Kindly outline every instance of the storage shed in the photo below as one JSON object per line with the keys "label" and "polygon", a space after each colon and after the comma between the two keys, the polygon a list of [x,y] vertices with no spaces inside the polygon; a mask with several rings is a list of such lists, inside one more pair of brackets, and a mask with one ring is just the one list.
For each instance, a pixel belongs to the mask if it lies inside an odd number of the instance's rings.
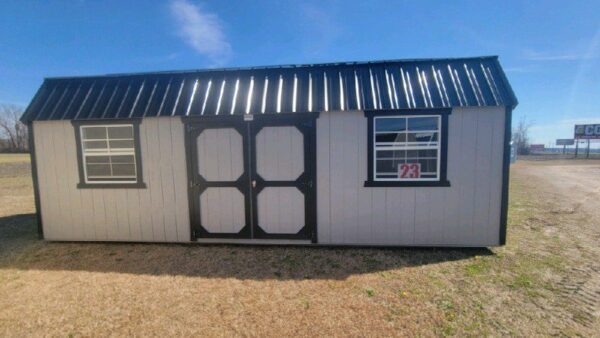
{"label": "storage shed", "polygon": [[419,246],[492,246],[505,244],[511,125],[511,112],[518,102],[495,56],[470,58],[403,60],[221,69],[76,77],[46,78],[21,119],[29,126],[34,185],[40,236],[48,240],[69,241],[197,242],[276,244]]}

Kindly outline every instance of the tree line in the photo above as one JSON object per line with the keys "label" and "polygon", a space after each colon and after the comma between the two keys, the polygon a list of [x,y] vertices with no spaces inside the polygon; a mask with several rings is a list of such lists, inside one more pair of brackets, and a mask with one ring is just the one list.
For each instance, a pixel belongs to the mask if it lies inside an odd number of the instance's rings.
{"label": "tree line", "polygon": [[513,146],[515,146],[517,151],[517,155],[528,155],[530,152],[530,145],[529,130],[533,123],[527,120],[526,116],[522,116],[521,118],[514,127],[512,133],[513,133],[512,138]]}
{"label": "tree line", "polygon": [[23,113],[23,109],[18,106],[10,104],[0,104],[0,152],[28,152],[28,133],[27,126],[21,122],[19,120]]}

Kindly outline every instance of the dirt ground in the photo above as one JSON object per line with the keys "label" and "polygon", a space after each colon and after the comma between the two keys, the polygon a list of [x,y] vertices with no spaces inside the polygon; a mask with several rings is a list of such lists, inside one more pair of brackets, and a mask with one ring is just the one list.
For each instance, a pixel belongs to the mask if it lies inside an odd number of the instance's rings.
{"label": "dirt ground", "polygon": [[504,247],[478,250],[442,249],[364,249],[131,244],[53,243],[37,240],[30,175],[26,159],[4,159],[0,157],[0,336],[48,335],[52,336],[131,335],[285,336],[300,335],[364,336],[567,335],[595,336],[600,329],[600,161],[520,161],[512,166],[508,242]]}

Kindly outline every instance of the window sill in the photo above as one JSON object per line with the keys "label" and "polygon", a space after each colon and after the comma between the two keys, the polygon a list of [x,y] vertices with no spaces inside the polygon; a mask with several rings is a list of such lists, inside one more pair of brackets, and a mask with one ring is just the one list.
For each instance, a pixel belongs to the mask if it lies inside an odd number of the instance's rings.
{"label": "window sill", "polygon": [[373,181],[369,180],[364,182],[364,187],[451,187],[450,182],[446,180],[442,181]]}
{"label": "window sill", "polygon": [[80,189],[145,189],[147,185],[143,182],[138,183],[78,183],[77,188]]}

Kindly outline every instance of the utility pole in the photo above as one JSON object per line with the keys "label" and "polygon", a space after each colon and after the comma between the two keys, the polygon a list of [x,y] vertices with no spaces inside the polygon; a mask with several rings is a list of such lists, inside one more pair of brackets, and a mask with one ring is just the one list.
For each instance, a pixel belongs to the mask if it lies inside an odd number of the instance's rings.
{"label": "utility pole", "polygon": [[589,159],[590,151],[590,139],[588,139],[587,142],[586,158],[587,159]]}

